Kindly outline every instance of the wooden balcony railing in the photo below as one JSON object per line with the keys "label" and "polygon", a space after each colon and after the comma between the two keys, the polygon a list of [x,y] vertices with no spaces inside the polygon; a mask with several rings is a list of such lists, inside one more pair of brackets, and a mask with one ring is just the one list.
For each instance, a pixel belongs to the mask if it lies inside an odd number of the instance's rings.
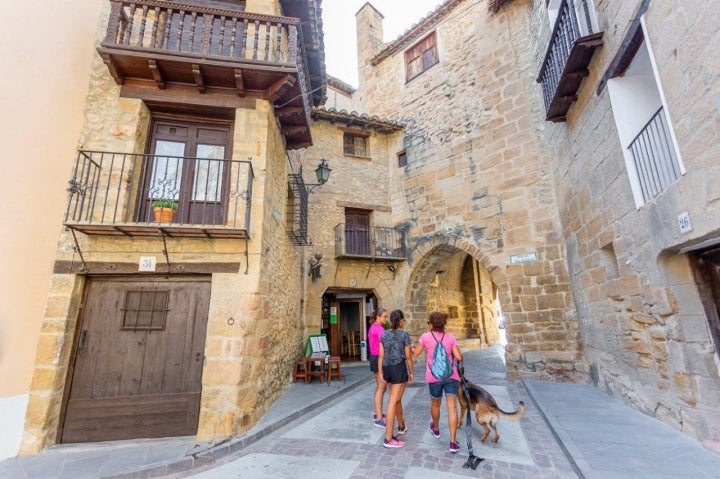
{"label": "wooden balcony railing", "polygon": [[603,44],[602,40],[603,32],[593,33],[589,13],[588,0],[575,0],[582,2],[581,9],[584,18],[578,19],[573,0],[562,0],[559,11],[537,81],[541,83],[546,110],[546,120],[556,122],[565,121],[567,112],[572,104],[577,100],[577,92],[585,76],[589,75],[588,66],[593,56],[595,49]]}
{"label": "wooden balcony railing", "polygon": [[335,228],[335,258],[381,260],[385,261],[398,262],[406,260],[405,231],[396,228],[378,227],[358,228],[354,225],[338,224]]}
{"label": "wooden balcony railing", "polygon": [[[188,158],[79,150],[69,184],[64,226],[87,234],[141,236],[196,237],[209,238],[249,238],[253,172],[251,162],[208,158]],[[176,208],[171,218],[155,218],[152,204],[161,201],[167,204],[174,203]]]}
{"label": "wooden balcony railing", "polygon": [[[310,129],[311,91],[304,44],[299,19],[243,12],[238,5],[228,1],[226,9],[158,0],[111,0],[111,11],[106,35],[98,50],[116,83],[122,85],[149,86],[168,91],[175,87],[192,87],[202,94],[233,93],[241,97],[263,98],[278,105],[276,111],[290,148],[300,148],[311,144]],[[187,92],[176,89],[181,95]]]}

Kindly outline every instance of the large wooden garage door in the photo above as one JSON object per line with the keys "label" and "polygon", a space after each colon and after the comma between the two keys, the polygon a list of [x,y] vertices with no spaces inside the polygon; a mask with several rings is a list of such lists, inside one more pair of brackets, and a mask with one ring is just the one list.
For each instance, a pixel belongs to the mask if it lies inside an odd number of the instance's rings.
{"label": "large wooden garage door", "polygon": [[62,443],[192,435],[197,431],[204,349],[210,292],[209,277],[202,280],[136,279],[89,279],[86,291],[70,391],[62,429]]}

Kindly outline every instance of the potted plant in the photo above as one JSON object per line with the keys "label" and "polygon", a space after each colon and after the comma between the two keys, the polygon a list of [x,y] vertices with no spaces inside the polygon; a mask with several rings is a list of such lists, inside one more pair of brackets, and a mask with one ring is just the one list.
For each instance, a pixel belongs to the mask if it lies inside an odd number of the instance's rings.
{"label": "potted plant", "polygon": [[152,205],[154,214],[154,218],[156,222],[171,223],[178,209],[178,204],[175,200],[163,199],[161,200],[153,200]]}

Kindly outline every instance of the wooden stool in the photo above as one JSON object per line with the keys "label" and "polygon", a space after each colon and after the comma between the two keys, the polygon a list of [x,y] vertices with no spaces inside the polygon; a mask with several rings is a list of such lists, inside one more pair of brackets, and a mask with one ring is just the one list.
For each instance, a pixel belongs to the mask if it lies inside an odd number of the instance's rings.
{"label": "wooden stool", "polygon": [[[305,359],[306,363],[305,368],[307,377],[306,378],[306,382],[312,382],[312,377],[319,377],[321,383],[324,383],[325,369],[325,358],[313,358],[309,357]],[[316,361],[320,366],[315,365]]]}
{"label": "wooden stool", "polygon": [[298,379],[303,379],[306,383],[309,382],[309,377],[307,373],[308,371],[306,364],[306,358],[300,358],[295,361],[294,367],[293,378],[293,382],[297,382]]}
{"label": "wooden stool", "polygon": [[342,381],[341,366],[341,360],[339,356],[330,356],[328,364],[328,382],[330,383],[333,377],[336,377],[340,381]]}

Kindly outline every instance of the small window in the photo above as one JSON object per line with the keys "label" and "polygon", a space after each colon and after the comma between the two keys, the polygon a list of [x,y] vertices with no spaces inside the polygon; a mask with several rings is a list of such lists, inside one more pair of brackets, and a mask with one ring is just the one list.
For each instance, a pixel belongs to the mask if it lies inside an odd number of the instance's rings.
{"label": "small window", "polygon": [[397,154],[398,162],[398,167],[403,167],[407,165],[407,157],[405,149]]}
{"label": "small window", "polygon": [[434,31],[405,52],[406,74],[406,81],[409,81],[427,70],[439,61],[437,49],[436,36]]}
{"label": "small window", "polygon": [[369,157],[367,141],[367,135],[355,133],[345,132],[344,135],[344,154],[365,157]]}
{"label": "small window", "polygon": [[142,290],[140,291],[127,291],[125,299],[123,321],[121,329],[137,331],[139,330],[154,331],[161,331],[165,329],[169,298],[169,291],[165,290],[160,290],[148,291]]}

